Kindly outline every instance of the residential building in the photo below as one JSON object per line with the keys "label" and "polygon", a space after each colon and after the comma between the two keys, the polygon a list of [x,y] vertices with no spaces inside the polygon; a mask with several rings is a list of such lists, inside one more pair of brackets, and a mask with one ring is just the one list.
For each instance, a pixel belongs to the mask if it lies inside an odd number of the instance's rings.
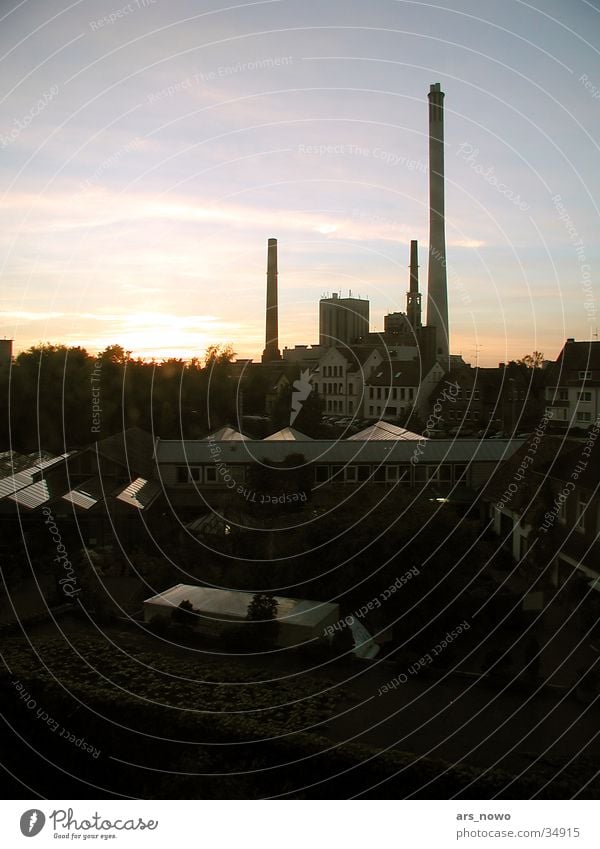
{"label": "residential building", "polygon": [[600,419],[600,341],[586,342],[577,342],[572,338],[568,338],[555,363],[550,364],[546,370],[546,412],[552,415],[554,425],[565,429],[570,427],[587,429]]}

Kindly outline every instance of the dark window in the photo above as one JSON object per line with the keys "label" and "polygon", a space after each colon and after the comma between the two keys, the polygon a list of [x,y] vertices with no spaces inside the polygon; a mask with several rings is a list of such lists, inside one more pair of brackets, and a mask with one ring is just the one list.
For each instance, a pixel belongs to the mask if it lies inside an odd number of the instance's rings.
{"label": "dark window", "polygon": [[466,481],[467,469],[467,465],[454,465],[454,477],[455,483],[462,481]]}

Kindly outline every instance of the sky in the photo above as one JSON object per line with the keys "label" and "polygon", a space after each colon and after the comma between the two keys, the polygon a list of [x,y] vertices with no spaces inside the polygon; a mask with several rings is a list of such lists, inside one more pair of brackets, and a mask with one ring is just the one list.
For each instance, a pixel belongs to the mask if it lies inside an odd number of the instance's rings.
{"label": "sky", "polygon": [[81,345],[93,353],[115,343],[143,358],[202,356],[208,344],[231,344],[239,357],[260,358],[264,343],[267,238],[279,239],[279,347],[318,342],[318,301],[325,293],[348,292],[370,300],[371,330],[383,329],[383,315],[406,308],[410,239],[419,240],[421,289],[426,303],[428,231],[428,90],[437,81],[445,93],[446,228],[451,351],[485,367],[538,350],[554,360],[567,337],[595,340],[599,324],[600,4],[583,0],[458,0],[448,4],[395,0],[264,0],[248,3],[207,0],[21,0],[0,2],[0,336],[14,339],[16,352],[41,342]]}

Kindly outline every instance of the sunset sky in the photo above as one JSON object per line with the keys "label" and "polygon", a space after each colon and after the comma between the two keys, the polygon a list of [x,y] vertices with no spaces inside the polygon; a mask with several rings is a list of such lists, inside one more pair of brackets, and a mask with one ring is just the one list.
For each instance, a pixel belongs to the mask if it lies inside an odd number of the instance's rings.
{"label": "sunset sky", "polygon": [[0,178],[1,336],[14,337],[17,352],[41,341],[84,346],[94,353],[115,342],[142,357],[201,356],[208,343],[232,343],[238,356],[259,358],[263,348],[267,238],[279,239],[280,346],[318,341],[318,299],[325,293],[350,291],[371,301],[371,329],[381,329],[385,312],[405,309],[410,239],[419,239],[422,291],[426,295],[428,226],[427,95],[431,83],[440,82],[446,94],[446,215],[451,351],[486,366],[538,349],[554,359],[566,337],[592,339],[598,328],[600,63],[598,3],[581,0],[505,0],[456,0],[448,5],[394,0],[283,0],[217,5],[214,0],[50,0],[26,1],[0,5]]}

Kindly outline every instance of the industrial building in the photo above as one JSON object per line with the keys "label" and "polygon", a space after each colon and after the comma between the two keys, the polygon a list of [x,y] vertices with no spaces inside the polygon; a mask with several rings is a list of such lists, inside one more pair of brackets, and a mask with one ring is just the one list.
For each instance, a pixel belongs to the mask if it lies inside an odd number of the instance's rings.
{"label": "industrial building", "polygon": [[[331,347],[346,349],[355,345],[398,346],[408,349],[403,358],[420,360],[428,370],[437,359],[446,372],[450,366],[450,347],[446,261],[444,179],[444,94],[439,83],[431,84],[428,97],[429,107],[429,242],[427,316],[426,325],[422,319],[422,298],[419,288],[417,241],[412,240],[410,247],[410,277],[406,313],[394,312],[385,316],[383,332],[370,332],[370,305],[368,299],[335,293],[322,297],[319,303],[319,346],[299,345],[292,349],[285,349],[283,356],[286,361],[309,364]],[[278,336],[278,277],[277,240],[271,237],[268,241],[267,288],[265,323],[265,348],[262,355],[262,364],[274,363],[281,359]]]}
{"label": "industrial building", "polygon": [[336,292],[329,297],[322,298],[319,303],[319,346],[324,347],[347,347],[358,342],[369,334],[369,300],[350,297],[342,298]]}

